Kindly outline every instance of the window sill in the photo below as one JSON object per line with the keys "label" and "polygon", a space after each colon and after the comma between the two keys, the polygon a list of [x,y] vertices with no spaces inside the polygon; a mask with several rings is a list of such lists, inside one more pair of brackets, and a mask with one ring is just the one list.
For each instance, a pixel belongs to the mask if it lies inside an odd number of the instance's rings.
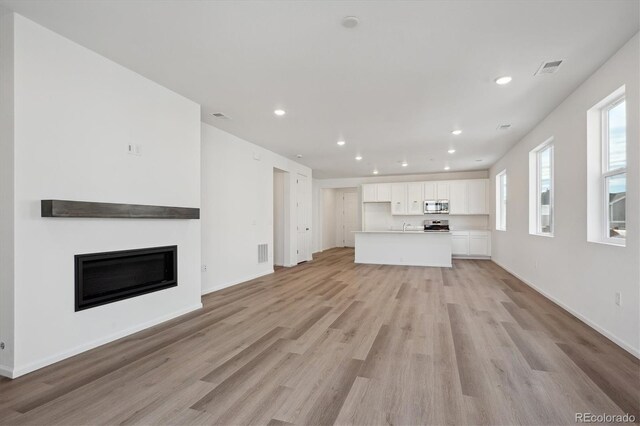
{"label": "window sill", "polygon": [[589,243],[592,243],[604,245],[619,247],[626,247],[626,240],[618,242],[619,241],[603,240],[588,240]]}
{"label": "window sill", "polygon": [[496,228],[495,231],[507,232],[506,231],[508,230],[504,229]]}
{"label": "window sill", "polygon": [[553,238],[554,236],[553,234],[531,233],[529,234],[532,236],[542,237],[549,238]]}

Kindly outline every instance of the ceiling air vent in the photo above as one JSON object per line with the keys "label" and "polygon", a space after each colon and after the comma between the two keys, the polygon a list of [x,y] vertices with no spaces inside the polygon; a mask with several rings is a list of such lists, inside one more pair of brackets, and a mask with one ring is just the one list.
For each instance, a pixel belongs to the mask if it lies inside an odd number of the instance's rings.
{"label": "ceiling air vent", "polygon": [[231,118],[225,115],[226,114],[219,112],[215,112],[217,113],[211,113],[210,115],[216,118],[221,119],[229,119]]}
{"label": "ceiling air vent", "polygon": [[511,124],[501,124],[496,128],[499,130],[507,130],[511,128]]}
{"label": "ceiling air vent", "polygon": [[562,60],[558,60],[556,61],[545,62],[541,64],[541,65],[534,75],[548,74],[552,74],[556,72],[559,68],[563,61]]}

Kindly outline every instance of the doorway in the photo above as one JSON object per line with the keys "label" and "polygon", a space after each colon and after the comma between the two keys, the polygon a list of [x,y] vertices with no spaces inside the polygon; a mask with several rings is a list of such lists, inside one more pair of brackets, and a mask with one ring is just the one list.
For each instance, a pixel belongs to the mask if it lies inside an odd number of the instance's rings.
{"label": "doorway", "polygon": [[321,209],[321,231],[320,235],[321,241],[321,250],[327,250],[336,247],[354,247],[355,239],[354,231],[358,231],[361,229],[360,220],[360,209],[358,188],[323,188],[320,199]]}
{"label": "doorway", "polygon": [[287,218],[287,184],[289,176],[288,172],[275,168],[273,170],[273,255],[272,260],[274,267],[281,267],[286,265],[286,254],[288,221]]}
{"label": "doorway", "polygon": [[312,238],[310,222],[311,222],[311,209],[309,197],[310,193],[307,177],[298,173],[296,180],[296,204],[297,226],[297,264],[311,259],[311,250]]}
{"label": "doorway", "polygon": [[336,191],[336,225],[336,233],[337,246],[344,247],[355,247],[355,237],[354,232],[359,230],[358,211],[358,194],[356,188],[347,188],[342,190]]}

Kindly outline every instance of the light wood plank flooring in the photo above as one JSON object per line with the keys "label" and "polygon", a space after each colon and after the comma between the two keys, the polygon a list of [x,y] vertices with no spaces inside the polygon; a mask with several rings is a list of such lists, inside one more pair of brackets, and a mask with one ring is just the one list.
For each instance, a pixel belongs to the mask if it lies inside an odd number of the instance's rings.
{"label": "light wood plank flooring", "polygon": [[0,379],[0,423],[5,424],[238,424],[301,425],[358,424],[362,425],[475,424],[573,424],[575,412],[619,414],[627,412],[639,417],[640,382],[638,361],[489,261],[457,260],[452,269],[364,265],[354,265],[351,249],[334,249],[317,256],[314,261],[205,296],[204,309],[83,354],[15,380]]}

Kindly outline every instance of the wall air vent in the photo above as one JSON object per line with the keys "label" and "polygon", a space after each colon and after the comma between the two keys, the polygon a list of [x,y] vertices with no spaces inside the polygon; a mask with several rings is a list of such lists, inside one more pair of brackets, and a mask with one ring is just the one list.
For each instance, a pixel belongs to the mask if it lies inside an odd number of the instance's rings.
{"label": "wall air vent", "polygon": [[559,68],[563,61],[561,60],[557,60],[555,61],[545,62],[541,64],[541,65],[534,75],[548,74],[552,74],[556,72]]}
{"label": "wall air vent", "polygon": [[268,261],[268,244],[259,244],[258,247],[258,263],[263,263]]}
{"label": "wall air vent", "polygon": [[226,114],[219,112],[215,112],[217,113],[211,113],[210,115],[216,118],[221,119],[229,119],[231,118],[225,115]]}
{"label": "wall air vent", "polygon": [[511,124],[501,124],[496,128],[499,130],[507,130],[511,128]]}

